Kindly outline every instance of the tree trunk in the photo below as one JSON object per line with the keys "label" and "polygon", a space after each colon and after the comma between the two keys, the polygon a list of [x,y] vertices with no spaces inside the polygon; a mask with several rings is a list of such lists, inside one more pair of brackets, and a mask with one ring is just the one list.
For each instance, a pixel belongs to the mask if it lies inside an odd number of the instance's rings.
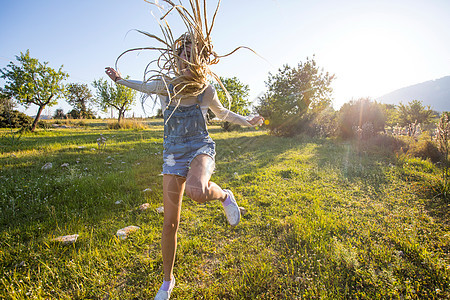
{"label": "tree trunk", "polygon": [[84,102],[84,99],[81,104],[80,115],[80,119],[83,119],[85,117],[87,113],[86,112],[86,106]]}
{"label": "tree trunk", "polygon": [[118,123],[120,123],[122,121],[124,113],[124,111],[119,109],[118,114]]}
{"label": "tree trunk", "polygon": [[36,116],[31,128],[31,132],[34,132],[37,124],[39,120],[41,114],[45,106],[44,104],[43,106],[39,106],[39,108]]}

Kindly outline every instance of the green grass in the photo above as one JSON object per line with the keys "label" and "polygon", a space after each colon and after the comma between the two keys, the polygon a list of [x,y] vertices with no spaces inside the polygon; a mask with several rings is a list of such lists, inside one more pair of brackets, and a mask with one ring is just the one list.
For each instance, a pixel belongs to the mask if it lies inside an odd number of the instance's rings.
{"label": "green grass", "polygon": [[[438,198],[433,199],[429,191],[430,182],[438,181],[440,171],[432,164],[423,160],[372,152],[360,152],[350,143],[324,139],[272,137],[263,131],[251,129],[224,134],[217,126],[209,130],[217,145],[216,172],[211,179],[224,188],[232,189],[238,201],[248,212],[236,228],[229,228],[218,201],[200,205],[185,197],[183,205],[175,270],[177,284],[173,299],[445,299],[450,297],[450,241],[449,204]],[[162,123],[154,120],[145,130],[106,130],[104,126],[48,130],[22,136],[17,145],[2,144],[0,179],[0,299],[152,299],[162,281],[162,260],[160,250],[160,234],[163,218],[154,210],[162,204],[162,179],[160,175],[162,159]],[[76,233],[80,235],[76,244],[64,246],[51,242],[52,237]],[[116,230],[129,225],[142,227],[125,241],[115,238]],[[96,142],[101,134],[107,138],[106,147],[100,151]],[[152,208],[142,213],[136,207],[146,201]],[[47,162],[53,162],[53,169],[44,171],[40,168]]]}

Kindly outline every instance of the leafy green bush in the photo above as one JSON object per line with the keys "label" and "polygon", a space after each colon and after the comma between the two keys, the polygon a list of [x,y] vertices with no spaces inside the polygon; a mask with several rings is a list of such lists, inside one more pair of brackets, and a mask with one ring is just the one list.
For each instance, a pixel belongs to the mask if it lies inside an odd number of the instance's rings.
{"label": "leafy green bush", "polygon": [[386,119],[381,108],[378,103],[374,102],[367,98],[363,98],[358,100],[345,103],[341,108],[339,112],[339,117],[338,124],[340,135],[344,138],[349,138],[358,137],[366,139],[369,138],[379,132],[384,131],[384,127]]}
{"label": "leafy green bush", "polygon": [[437,163],[442,160],[442,155],[436,145],[436,144],[429,140],[426,140],[422,139],[417,142],[411,143],[407,152],[407,154],[412,156],[421,158],[425,160],[430,159],[433,163]]}
{"label": "leafy green bush", "polygon": [[[320,137],[318,138],[336,136],[337,128],[337,113],[331,106],[319,111],[314,111],[310,110],[307,112],[300,118],[296,122],[296,128],[293,128],[292,135],[300,135],[304,134],[310,137]],[[285,135],[290,136],[290,133]]]}
{"label": "leafy green bush", "polygon": [[80,110],[72,109],[71,111],[67,113],[67,117],[74,119],[96,119],[96,117],[94,113],[90,110],[85,111],[83,112],[83,116],[81,116],[81,112]]}
{"label": "leafy green bush", "polygon": [[53,116],[54,119],[66,119],[67,117],[65,113],[64,115],[63,109],[59,108],[58,110],[57,108]]}
{"label": "leafy green bush", "polygon": [[338,115],[336,111],[330,106],[320,112],[314,115],[315,117],[310,125],[313,131],[311,136],[326,137],[336,136],[337,132],[337,125]]}
{"label": "leafy green bush", "polygon": [[42,120],[38,122],[38,127],[42,129],[47,129],[51,128],[50,123],[45,121],[42,121]]}
{"label": "leafy green bush", "polygon": [[5,110],[5,111],[1,112],[0,115],[0,127],[3,128],[20,128],[31,127],[34,119],[23,113],[16,110],[9,111],[9,112]]}

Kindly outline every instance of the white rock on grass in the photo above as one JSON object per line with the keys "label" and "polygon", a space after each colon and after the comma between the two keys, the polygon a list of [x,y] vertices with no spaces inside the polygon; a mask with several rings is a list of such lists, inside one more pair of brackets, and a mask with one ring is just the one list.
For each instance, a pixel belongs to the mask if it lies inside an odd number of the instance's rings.
{"label": "white rock on grass", "polygon": [[139,206],[139,210],[143,211],[148,209],[150,208],[150,204],[149,203],[145,203]]}
{"label": "white rock on grass", "polygon": [[144,192],[150,192],[153,190],[151,188],[147,188],[142,191]]}
{"label": "white rock on grass", "polygon": [[116,236],[120,239],[125,240],[123,239],[127,239],[128,235],[131,233],[136,231],[140,229],[140,227],[132,225],[124,228],[120,229],[116,232]]}
{"label": "white rock on grass", "polygon": [[53,166],[51,162],[47,163],[40,169],[43,170],[48,170],[52,168]]}
{"label": "white rock on grass", "polygon": [[159,206],[161,207],[156,208],[157,213],[161,213],[160,214],[164,213],[164,206]]}
{"label": "white rock on grass", "polygon": [[69,165],[69,163],[64,163],[60,166],[63,167],[68,167]]}
{"label": "white rock on grass", "polygon": [[115,204],[117,205],[122,203],[122,200],[119,200],[115,201]]}
{"label": "white rock on grass", "polygon": [[51,240],[54,242],[58,242],[63,244],[64,245],[72,244],[76,242],[76,241],[79,236],[78,234],[73,234],[75,235],[60,236],[53,239]]}

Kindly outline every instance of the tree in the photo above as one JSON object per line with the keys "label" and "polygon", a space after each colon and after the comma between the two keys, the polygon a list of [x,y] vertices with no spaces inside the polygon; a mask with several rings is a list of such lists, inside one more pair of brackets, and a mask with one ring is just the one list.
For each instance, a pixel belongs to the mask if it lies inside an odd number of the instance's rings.
{"label": "tree", "polygon": [[353,100],[343,105],[339,112],[339,125],[340,135],[345,138],[355,137],[358,133],[362,138],[371,136],[379,132],[384,131],[385,121],[386,120],[381,107],[377,102],[374,102],[367,98],[362,98],[355,101]]}
{"label": "tree", "polygon": [[405,105],[400,103],[398,107],[398,119],[401,126],[407,126],[413,123],[416,123],[425,125],[430,123],[435,116],[433,110],[428,106],[423,106],[421,101],[414,100]]}
{"label": "tree", "polygon": [[15,107],[15,104],[10,97],[8,97],[4,91],[0,88],[0,113],[4,112],[5,111],[9,111]]}
{"label": "tree", "polygon": [[318,68],[313,56],[312,60],[308,58],[305,63],[300,62],[297,67],[293,68],[285,64],[276,75],[269,74],[268,80],[266,83],[268,90],[260,99],[260,103],[256,111],[271,123],[268,125],[273,134],[291,136],[302,132],[306,127],[314,118],[313,116],[317,114],[331,104],[331,97],[332,89],[330,86],[334,76]]}
{"label": "tree", "polygon": [[93,86],[97,89],[97,98],[94,100],[101,109],[105,111],[110,107],[113,107],[118,110],[119,115],[118,118],[118,122],[121,122],[124,117],[126,111],[130,109],[134,102],[136,94],[136,91],[132,89],[119,84],[113,83],[109,84],[106,80],[100,79],[93,82]]}
{"label": "tree", "polygon": [[[79,119],[81,118],[80,111],[76,109],[73,109],[67,113],[66,116],[67,117],[73,119]],[[96,119],[96,117],[93,112],[92,112],[89,108],[84,116],[85,119]]]}
{"label": "tree", "polygon": [[10,97],[8,97],[0,87],[0,128],[19,128],[30,127],[33,121],[33,119],[25,114],[16,110],[12,109],[15,108],[15,104]]}
{"label": "tree", "polygon": [[398,111],[395,105],[393,104],[382,104],[380,103],[379,105],[386,119],[385,125],[387,126],[394,127],[399,122],[398,119]]}
{"label": "tree", "polygon": [[48,66],[48,62],[41,63],[36,59],[31,57],[28,49],[25,54],[21,52],[20,56],[16,56],[18,63],[17,65],[12,62],[9,63],[7,67],[1,70],[2,78],[6,80],[6,84],[4,87],[4,91],[8,97],[11,97],[26,107],[33,104],[38,106],[38,111],[31,127],[31,131],[34,131],[38,122],[43,109],[47,106],[52,106],[57,104],[57,98],[63,94],[64,88],[62,81],[68,77],[66,73],[62,71],[62,65],[57,72],[52,68]]}
{"label": "tree", "polygon": [[20,112],[16,110],[11,110],[9,111],[5,110],[2,112],[0,112],[0,128],[29,128],[33,122],[33,118],[30,117],[24,113]]}
{"label": "tree", "polygon": [[65,119],[66,117],[66,116],[63,111],[63,109],[59,108],[60,109],[56,109],[56,110],[53,117],[55,119]]}
{"label": "tree", "polygon": [[74,107],[74,110],[76,110],[80,119],[88,118],[94,114],[88,109],[89,102],[91,102],[93,97],[91,92],[87,84],[73,83],[69,83],[71,84],[66,85],[66,89],[65,96],[68,103]]}
{"label": "tree", "polygon": [[[230,102],[228,100],[224,91],[221,87],[219,83],[214,83],[214,88],[216,89],[218,97],[223,106],[227,108],[229,107],[231,111],[243,115],[247,115],[249,112],[248,105],[249,107],[250,103],[248,99],[249,93],[249,86],[244,84],[236,77],[231,78],[227,78],[219,77],[222,83],[228,92],[231,97]],[[226,121],[222,123],[222,128],[227,131],[231,131],[233,127],[231,123]]]}

